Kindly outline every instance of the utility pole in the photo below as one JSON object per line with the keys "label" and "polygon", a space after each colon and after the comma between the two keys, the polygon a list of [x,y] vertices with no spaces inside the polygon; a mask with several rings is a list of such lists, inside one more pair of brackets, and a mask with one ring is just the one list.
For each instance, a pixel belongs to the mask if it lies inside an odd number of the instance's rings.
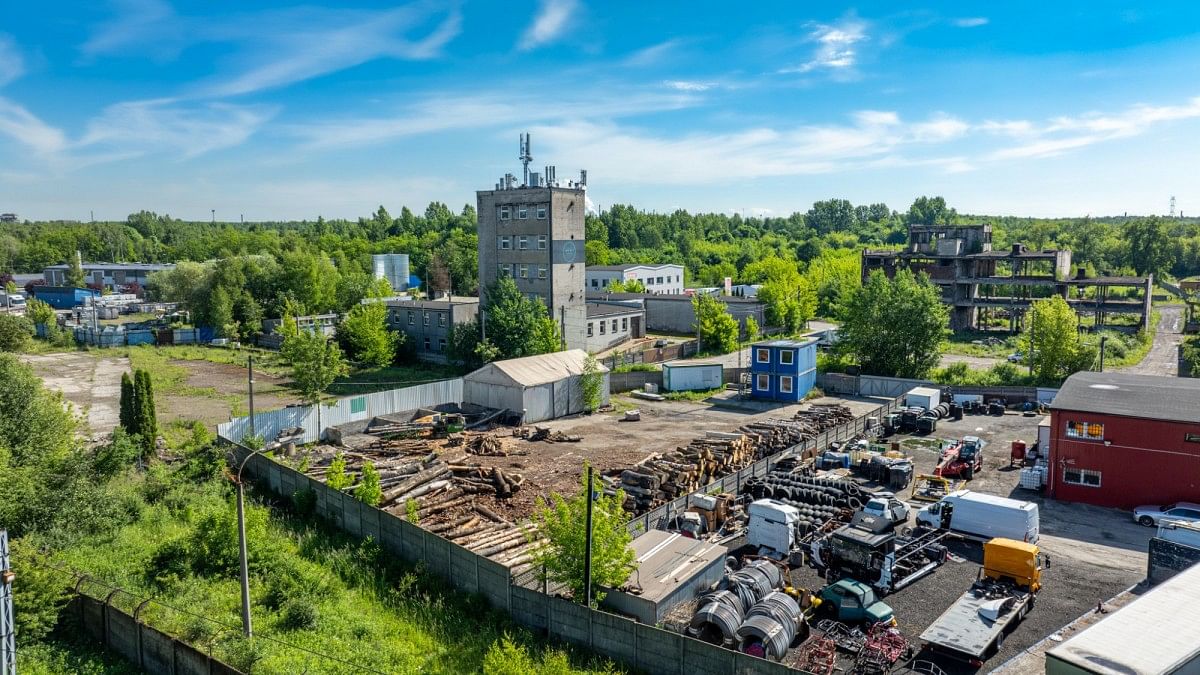
{"label": "utility pole", "polygon": [[1031,378],[1033,375],[1034,366],[1035,336],[1036,318],[1031,315],[1029,324],[1030,328],[1030,333],[1029,352],[1026,356],[1028,367],[1028,373]]}
{"label": "utility pole", "polygon": [[250,436],[256,436],[255,419],[254,392],[254,384],[255,382],[253,372],[253,354],[249,354],[247,367],[248,375],[249,412]]}
{"label": "utility pole", "polygon": [[15,619],[13,607],[13,598],[12,585],[16,575],[11,570],[7,530],[0,528],[0,675],[16,675]]}
{"label": "utility pole", "polygon": [[487,338],[486,333],[486,310],[481,309],[480,312],[481,341],[486,341]]}
{"label": "utility pole", "polygon": [[1099,362],[1099,372],[1103,373],[1104,371],[1105,352],[1106,346],[1107,336],[1101,335],[1100,341]]}
{"label": "utility pole", "polygon": [[[250,594],[249,589],[247,544],[245,526],[244,499],[244,482],[242,478],[242,473],[246,464],[250,458],[262,451],[264,445],[257,450],[251,452],[240,464],[236,478],[237,494],[237,511],[239,542],[240,574],[243,634],[246,638],[252,636],[252,622],[250,608]],[[250,354],[248,363],[249,408],[250,412],[250,436],[256,438],[254,406],[253,399],[253,358]]]}
{"label": "utility pole", "polygon": [[567,345],[565,333],[565,305],[560,305],[560,348],[563,352],[567,349]]}
{"label": "utility pole", "polygon": [[593,478],[593,466],[587,465],[587,474],[586,497],[587,498],[586,509],[585,527],[586,531],[585,542],[584,578],[585,584],[585,602],[589,608],[592,603],[592,572],[593,516],[594,493]]}

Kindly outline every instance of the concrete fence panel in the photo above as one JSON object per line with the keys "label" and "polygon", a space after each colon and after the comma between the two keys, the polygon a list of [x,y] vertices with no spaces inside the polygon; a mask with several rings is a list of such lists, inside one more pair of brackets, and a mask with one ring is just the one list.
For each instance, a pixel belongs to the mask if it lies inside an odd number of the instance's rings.
{"label": "concrete fence panel", "polygon": [[478,556],[462,547],[449,542],[446,547],[449,561],[447,569],[451,583],[457,588],[464,591],[473,593],[478,591]]}
{"label": "concrete fence panel", "polygon": [[209,675],[209,657],[180,641],[175,641],[173,645],[175,670],[175,675]]}
{"label": "concrete fence panel", "polygon": [[592,610],[564,599],[548,597],[548,628],[550,635],[569,642],[586,647],[591,647],[591,616]]}
{"label": "concrete fence panel", "polygon": [[153,675],[172,675],[176,672],[174,654],[175,650],[173,638],[149,626],[141,625],[140,630],[142,669]]}
{"label": "concrete fence panel", "polygon": [[723,675],[734,672],[734,660],[738,653],[699,640],[684,637],[682,641],[683,671],[689,675]]}
{"label": "concrete fence panel", "polygon": [[478,586],[478,592],[485,597],[494,608],[508,611],[512,603],[510,594],[513,589],[510,571],[507,567],[483,557],[470,553],[476,559]]}
{"label": "concrete fence panel", "polygon": [[915,387],[928,386],[937,386],[928,381],[912,379],[863,375],[859,378],[859,395],[866,397],[878,397],[897,398]]}
{"label": "concrete fence panel", "polygon": [[549,597],[535,590],[513,585],[511,589],[510,614],[518,623],[535,630],[546,631],[549,627]]}
{"label": "concrete fence panel", "polygon": [[106,620],[106,644],[112,649],[134,664],[139,662],[138,626],[132,617],[109,605],[105,610]]}
{"label": "concrete fence panel", "polygon": [[86,596],[77,596],[75,602],[79,603],[80,618],[84,632],[87,636],[97,642],[104,643],[106,639],[106,632],[104,613],[105,608],[102,602]]}
{"label": "concrete fence panel", "polygon": [[597,611],[591,613],[591,636],[593,649],[605,654],[618,661],[629,664],[636,664],[638,648],[636,642],[637,636],[636,631],[637,623],[626,618],[604,612]]}
{"label": "concrete fence panel", "polygon": [[683,636],[642,624],[635,624],[634,631],[637,649],[635,666],[650,673],[690,675],[684,668],[683,657]]}

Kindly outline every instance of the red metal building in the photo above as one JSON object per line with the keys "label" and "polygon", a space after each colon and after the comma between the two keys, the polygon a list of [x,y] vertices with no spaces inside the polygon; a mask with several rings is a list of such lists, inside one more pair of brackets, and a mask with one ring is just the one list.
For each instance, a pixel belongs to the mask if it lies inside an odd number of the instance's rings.
{"label": "red metal building", "polygon": [[1052,402],[1048,485],[1048,495],[1060,500],[1128,509],[1141,505],[1187,501],[1200,502],[1200,380],[1127,374],[1083,372],[1069,377]]}

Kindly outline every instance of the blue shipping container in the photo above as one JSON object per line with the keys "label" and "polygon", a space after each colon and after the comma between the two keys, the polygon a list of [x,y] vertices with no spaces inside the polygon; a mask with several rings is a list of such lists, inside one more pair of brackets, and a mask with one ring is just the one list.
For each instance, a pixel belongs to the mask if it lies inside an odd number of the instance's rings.
{"label": "blue shipping container", "polygon": [[813,338],[802,340],[778,340],[755,343],[751,348],[751,397],[757,399],[790,402],[802,401],[815,384],[816,372],[816,350],[818,341]]}

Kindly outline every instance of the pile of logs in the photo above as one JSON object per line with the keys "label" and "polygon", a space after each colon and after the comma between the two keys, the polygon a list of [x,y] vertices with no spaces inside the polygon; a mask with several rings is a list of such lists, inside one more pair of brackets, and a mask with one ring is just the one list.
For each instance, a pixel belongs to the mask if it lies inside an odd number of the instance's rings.
{"label": "pile of logs", "polygon": [[580,442],[583,437],[568,435],[560,431],[553,431],[545,427],[521,427],[513,430],[513,435],[532,442],[541,441],[545,441],[550,443],[563,442]]}
{"label": "pile of logs", "polygon": [[754,439],[757,446],[757,458],[769,456],[792,446],[811,440],[824,431],[853,420],[852,412],[846,406],[838,404],[813,405],[795,414],[792,420],[776,419],[772,418],[745,425],[738,430]]}
{"label": "pile of logs", "polygon": [[453,473],[455,482],[461,489],[475,493],[484,493],[493,491],[497,497],[504,499],[509,498],[519,490],[524,481],[524,475],[505,471],[498,467],[488,467],[476,465],[457,464],[447,466]]}
{"label": "pile of logs", "polygon": [[525,451],[514,452],[510,449],[502,437],[490,434],[470,435],[464,443],[466,451],[471,454],[485,456],[505,456],[523,454],[529,454]]}
{"label": "pile of logs", "polygon": [[626,495],[625,509],[636,512],[643,512],[669,500],[694,491],[720,477],[749,465],[755,458],[755,445],[751,438],[743,434],[716,433],[711,432],[704,437],[692,440],[688,446],[665,454],[655,454],[621,473],[619,483],[613,481],[605,491],[612,495],[620,488]]}
{"label": "pile of logs", "polygon": [[811,405],[808,409],[797,412],[794,416],[794,420],[807,422],[815,426],[817,433],[853,420],[853,414],[847,406],[839,404],[821,404],[819,405]]}
{"label": "pile of logs", "polygon": [[533,555],[537,547],[545,544],[546,540],[538,536],[533,525],[528,524],[517,526],[495,514],[484,506],[475,505],[473,509],[459,517],[424,526],[425,529],[480,555],[511,568],[513,574],[519,574],[532,566]]}

